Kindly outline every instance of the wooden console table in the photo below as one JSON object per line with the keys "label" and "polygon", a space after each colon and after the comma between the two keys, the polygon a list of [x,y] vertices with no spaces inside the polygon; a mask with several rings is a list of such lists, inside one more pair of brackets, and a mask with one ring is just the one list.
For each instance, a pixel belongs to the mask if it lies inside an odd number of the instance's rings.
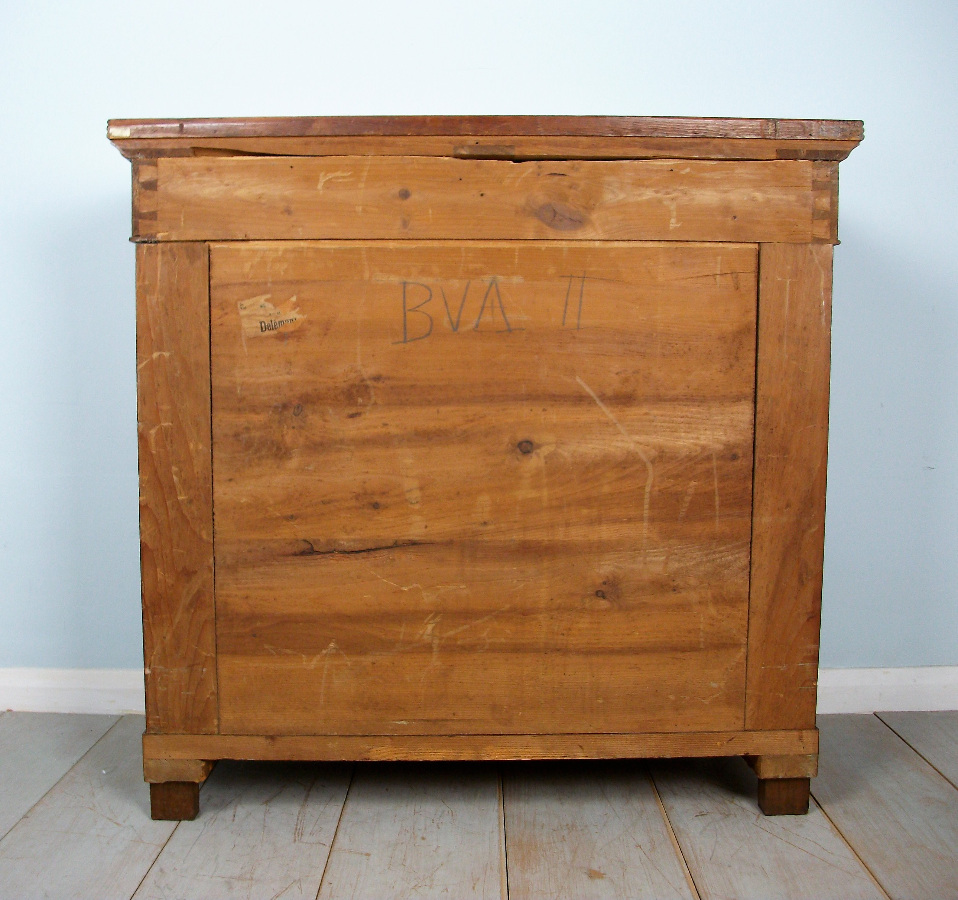
{"label": "wooden console table", "polygon": [[815,716],[826,466],[832,245],[837,241],[837,166],[863,137],[860,121],[531,117],[432,117],[112,121],[108,136],[133,164],[133,240],[137,242],[137,335],[143,605],[147,722],[143,759],[155,817],[190,818],[198,811],[198,787],[216,759],[426,760],[745,755],[757,769],[760,806],[769,814],[805,811],[818,748]]}

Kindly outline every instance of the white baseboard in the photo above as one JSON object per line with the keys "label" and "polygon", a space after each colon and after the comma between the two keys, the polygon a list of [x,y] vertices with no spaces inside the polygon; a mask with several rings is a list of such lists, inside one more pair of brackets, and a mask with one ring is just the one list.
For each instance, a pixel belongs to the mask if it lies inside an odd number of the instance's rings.
{"label": "white baseboard", "polygon": [[[70,669],[0,668],[0,710],[111,714],[144,713],[143,672],[138,669]],[[944,667],[838,669],[821,669],[819,674],[818,713],[870,713],[878,710],[919,711],[958,709],[958,666]]]}
{"label": "white baseboard", "polygon": [[819,714],[836,713],[870,713],[876,711],[915,711],[958,710],[958,666],[928,666],[907,668],[889,668],[821,669],[819,674],[818,709]]}
{"label": "white baseboard", "polygon": [[110,714],[144,713],[144,683],[142,669],[70,669],[0,668],[0,710],[47,712]]}

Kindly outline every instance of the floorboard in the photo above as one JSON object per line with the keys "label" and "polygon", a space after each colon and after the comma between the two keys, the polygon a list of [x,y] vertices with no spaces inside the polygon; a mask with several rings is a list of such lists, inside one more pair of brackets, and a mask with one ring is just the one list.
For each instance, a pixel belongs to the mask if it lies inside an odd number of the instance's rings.
{"label": "floorboard", "polygon": [[821,741],[819,775],[812,783],[813,795],[891,897],[905,899],[958,897],[958,791],[875,715],[831,715],[818,717]]}
{"label": "floorboard", "polygon": [[754,776],[740,759],[651,762],[652,781],[640,762],[573,762],[494,764],[359,764],[350,783],[350,765],[221,762],[202,790],[200,816],[194,823],[152,822],[141,767],[142,718],[0,712],[0,894],[0,899],[151,900],[278,897],[329,900],[443,897],[512,900],[640,898],[808,898],[941,900],[958,894],[958,712],[822,716],[821,757],[809,816],[764,817],[756,806]]}
{"label": "floorboard", "polygon": [[96,742],[117,721],[117,717],[104,715],[67,715],[52,713],[7,712],[0,717],[0,839],[6,834],[59,780]]}
{"label": "floorboard", "polygon": [[358,766],[348,795],[320,891],[319,900],[397,900],[401,898],[505,898],[502,891],[501,846],[498,775],[493,765],[419,764],[366,764]]}
{"label": "floorboard", "polygon": [[503,775],[508,868],[509,900],[535,900],[541,898],[580,900],[659,900],[694,897],[687,875],[669,834],[645,766],[638,763],[529,763],[505,768]]}
{"label": "floorboard", "polygon": [[21,900],[129,900],[175,827],[173,822],[153,822],[149,816],[148,790],[143,781],[140,741],[145,722],[140,715],[121,718],[0,842],[0,897]]}
{"label": "floorboard", "polygon": [[935,768],[958,789],[958,711],[936,711],[934,712],[882,712],[876,714],[917,752]]}
{"label": "floorboard", "polygon": [[193,900],[250,900],[279,897],[289,900],[315,900],[350,780],[350,765],[241,763],[227,761],[219,764],[201,790],[201,814],[196,821],[181,822],[135,895],[136,900],[168,900],[181,897]]}
{"label": "floorboard", "polygon": [[883,900],[885,896],[823,813],[812,803],[808,815],[765,817],[756,806],[756,778],[741,759],[666,761],[653,764],[653,778],[702,900],[858,900]]}

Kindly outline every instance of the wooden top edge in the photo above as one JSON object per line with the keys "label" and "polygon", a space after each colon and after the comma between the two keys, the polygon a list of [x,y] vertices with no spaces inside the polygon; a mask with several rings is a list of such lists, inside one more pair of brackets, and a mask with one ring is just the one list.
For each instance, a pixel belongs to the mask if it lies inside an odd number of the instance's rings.
{"label": "wooden top edge", "polygon": [[390,136],[538,136],[689,138],[721,139],[834,140],[860,142],[864,136],[863,122],[858,120],[831,120],[594,116],[364,116],[358,117],[217,118],[197,119],[116,119],[108,121],[107,136],[112,141],[162,139],[228,138]]}

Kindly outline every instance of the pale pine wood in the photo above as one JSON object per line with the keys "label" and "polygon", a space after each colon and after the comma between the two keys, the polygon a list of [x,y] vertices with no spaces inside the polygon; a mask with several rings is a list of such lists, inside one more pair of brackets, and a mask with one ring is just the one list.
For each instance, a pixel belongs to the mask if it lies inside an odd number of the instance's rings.
{"label": "pale pine wood", "polygon": [[917,712],[880,712],[876,714],[918,753],[954,785],[958,789],[958,711],[943,711]]}
{"label": "pale pine wood", "polygon": [[138,222],[156,221],[156,191],[158,172],[157,164],[155,159],[134,159],[131,166],[133,211],[132,230],[134,234],[139,227]]}
{"label": "pale pine wood", "polygon": [[814,777],[817,773],[817,767],[818,761],[817,754],[805,754],[803,755],[769,756],[746,756],[746,761],[756,774],[759,779]]}
{"label": "pale pine wood", "polygon": [[805,900],[809,898],[843,900],[881,900],[884,896],[852,851],[815,804],[805,816],[764,817],[755,807],[756,778],[741,760],[655,763],[651,773],[702,900]]}
{"label": "pale pine wood", "polygon": [[0,839],[10,830],[102,736],[117,721],[116,717],[101,715],[70,715],[39,713],[8,712],[0,714]]}
{"label": "pale pine wood", "polygon": [[[409,652],[393,662],[380,664],[378,655],[358,656],[351,667],[333,657],[325,668],[321,647],[302,655],[294,651],[291,659],[274,662],[259,656],[224,656],[221,666],[224,733],[245,734],[244,728],[273,735],[290,735],[303,731],[335,734],[349,729],[418,735],[433,739],[436,734],[483,733],[495,727],[495,715],[512,689],[516,706],[502,712],[504,734],[520,734],[525,726],[547,735],[567,721],[591,729],[638,729],[644,726],[687,733],[684,729],[731,728],[741,722],[741,677],[718,648],[696,654],[694,660],[664,652],[631,662],[611,658],[591,681],[585,663],[570,656],[568,666],[579,666],[567,679],[528,649],[519,653],[442,653],[431,671],[432,653]],[[487,692],[477,697],[476,672],[484,672],[482,683]],[[701,682],[718,685],[709,693]],[[631,708],[626,700],[629,696],[639,698]],[[674,695],[681,702],[673,708],[669,704]],[[368,695],[362,688],[369,681]],[[326,668],[326,686],[321,680]],[[428,741],[420,752],[427,753]]]}
{"label": "pale pine wood", "polygon": [[686,732],[641,734],[443,735],[270,736],[252,735],[144,735],[144,754],[155,759],[227,758],[273,760],[476,760],[565,759],[724,756],[751,754],[806,754],[818,752],[817,731],[708,732]]}
{"label": "pale pine wood", "polygon": [[147,219],[135,218],[134,238],[144,240],[361,239],[506,239],[780,241],[805,242],[816,239],[813,162],[805,161],[624,160],[523,162],[417,157],[251,157],[159,158],[156,191],[139,190],[141,202],[150,194]]}
{"label": "pale pine wood", "polygon": [[874,715],[832,715],[819,717],[821,749],[819,774],[813,785],[813,795],[891,897],[904,899],[918,897],[941,898],[958,896],[958,790]]}
{"label": "pale pine wood", "polygon": [[209,359],[208,256],[207,247],[198,244],[142,245],[137,250],[137,366],[141,551],[147,727],[150,731],[213,732],[217,724],[213,582]]}
{"label": "pale pine wood", "polygon": [[160,783],[170,781],[187,781],[201,783],[207,779],[213,767],[213,761],[194,759],[184,760],[156,759],[144,758],[144,780],[150,783]]}
{"label": "pale pine wood", "polygon": [[[756,250],[738,245],[499,244],[251,245],[212,247],[211,315],[220,722],[224,733],[524,733],[575,728],[583,732],[726,730],[742,726],[750,501]],[[434,296],[431,331],[422,308]],[[250,297],[261,323],[249,329]],[[484,671],[485,690],[476,691],[477,671]]]}
{"label": "pale pine wood", "polygon": [[755,430],[754,510],[749,611],[746,728],[814,727],[815,718],[824,531],[829,385],[832,249],[829,245],[762,245],[760,251],[760,295]]}
{"label": "pale pine wood", "polygon": [[0,842],[0,896],[7,898],[118,898],[130,898],[174,829],[174,823],[150,821],[146,786],[143,782],[137,745],[145,723],[140,716],[126,716],[113,726],[95,745]]}
{"label": "pale pine wood", "polygon": [[638,764],[543,764],[506,767],[502,775],[507,845],[509,900],[532,900],[536,898],[569,898],[573,900],[660,900],[693,897],[684,867],[674,849],[645,767]]}
{"label": "pale pine wood", "polygon": [[492,766],[440,766],[363,765],[356,769],[317,900],[344,900],[377,897],[401,898],[432,897],[506,898],[503,888],[499,802],[497,773]]}
{"label": "pale pine wood", "polygon": [[813,165],[813,241],[834,244],[838,243],[838,163],[833,161],[816,161]]}
{"label": "pale pine wood", "polygon": [[345,766],[288,765],[223,762],[203,788],[203,814],[197,821],[181,823],[135,894],[136,900],[165,900],[172,897],[188,897],[192,900],[219,900],[226,896],[233,898],[315,898],[346,794],[351,771]]}

